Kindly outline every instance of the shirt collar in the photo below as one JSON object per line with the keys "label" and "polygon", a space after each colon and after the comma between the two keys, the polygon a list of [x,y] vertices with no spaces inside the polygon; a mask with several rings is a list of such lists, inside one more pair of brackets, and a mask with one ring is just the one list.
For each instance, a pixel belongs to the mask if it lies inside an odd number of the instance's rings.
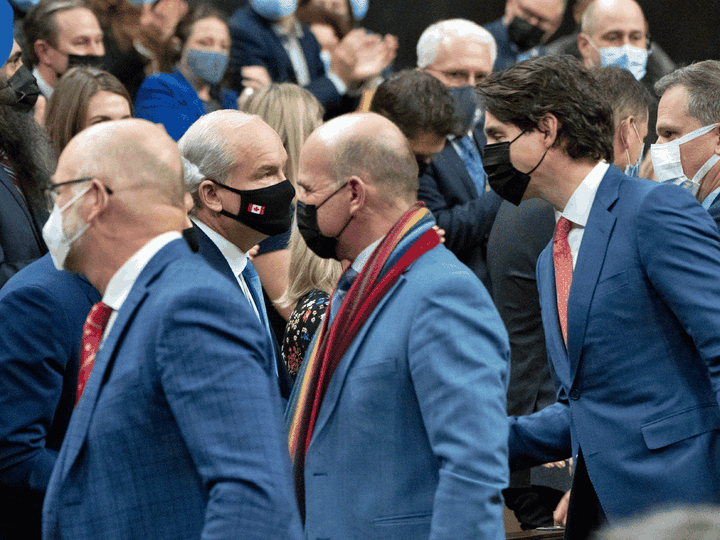
{"label": "shirt collar", "polygon": [[205,224],[195,218],[191,218],[194,224],[200,228],[210,239],[217,247],[227,261],[236,277],[240,275],[246,267],[247,261],[247,255],[241,249]]}
{"label": "shirt collar", "polygon": [[293,19],[293,23],[289,30],[285,30],[279,23],[272,24],[272,28],[275,33],[281,38],[291,39],[292,38],[300,39],[304,36],[304,32],[301,24],[297,19]]}
{"label": "shirt collar", "polygon": [[33,69],[32,73],[34,76],[41,92],[44,97],[49,100],[53,93],[53,88],[43,79],[38,70],[37,65]]}
{"label": "shirt collar", "polygon": [[609,167],[609,163],[602,161],[595,166],[576,189],[566,205],[562,213],[555,211],[556,220],[563,216],[574,224],[585,228],[599,185]]}
{"label": "shirt collar", "polygon": [[706,196],[702,203],[702,205],[707,211],[720,193],[720,186],[714,190]]}
{"label": "shirt collar", "polygon": [[377,240],[365,248],[355,259],[352,264],[352,269],[359,273],[362,271],[369,258],[372,253],[382,240],[385,237],[382,237]]}
{"label": "shirt collar", "polygon": [[106,288],[102,301],[114,310],[119,311],[138,277],[146,265],[154,256],[159,251],[167,244],[173,240],[182,238],[182,235],[176,231],[172,231],[160,235],[151,240],[138,251],[113,275]]}

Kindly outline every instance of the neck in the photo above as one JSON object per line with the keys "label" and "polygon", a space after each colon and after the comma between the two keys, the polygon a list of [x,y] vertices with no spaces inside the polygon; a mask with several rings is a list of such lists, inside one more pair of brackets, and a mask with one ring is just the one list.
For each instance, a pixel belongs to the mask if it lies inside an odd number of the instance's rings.
{"label": "neck", "polygon": [[198,95],[203,101],[209,101],[210,97],[210,85],[193,74],[191,70],[185,65],[181,63],[177,63],[177,68],[191,85]]}
{"label": "neck", "polygon": [[205,208],[198,211],[194,218],[205,225],[212,230],[235,245],[246,254],[253,247],[266,238],[267,236],[233,219],[220,215]]}
{"label": "neck", "polygon": [[710,169],[701,182],[696,196],[699,202],[703,202],[707,197],[711,193],[720,186],[720,161]]}
{"label": "neck", "polygon": [[57,83],[58,79],[56,72],[50,66],[43,64],[38,64],[37,67],[38,71],[43,79],[50,87],[55,88]]}
{"label": "neck", "polygon": [[598,163],[594,161],[578,161],[568,157],[564,153],[556,159],[549,160],[549,167],[543,168],[543,173],[536,178],[530,183],[535,185],[534,194],[530,193],[526,198],[540,197],[552,205],[557,211],[562,212],[576,189]]}
{"label": "neck", "polygon": [[285,32],[289,32],[293,25],[295,20],[294,14],[290,14],[283,17],[277,20],[275,24],[279,25],[283,30]]}
{"label": "neck", "polygon": [[410,205],[397,203],[390,207],[375,209],[366,208],[364,212],[355,216],[345,232],[343,242],[339,242],[338,249],[338,255],[341,260],[347,259],[352,263],[360,254],[363,250],[379,239],[385,236],[410,207]]}

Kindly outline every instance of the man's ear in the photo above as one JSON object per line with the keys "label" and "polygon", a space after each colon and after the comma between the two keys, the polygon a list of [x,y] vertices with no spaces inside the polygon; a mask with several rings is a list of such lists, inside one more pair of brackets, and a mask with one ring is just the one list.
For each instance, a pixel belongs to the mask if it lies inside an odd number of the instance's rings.
{"label": "man's ear", "polygon": [[355,215],[364,205],[367,197],[367,183],[357,176],[351,176],[348,182],[349,187],[348,188],[351,194],[350,209],[351,215]]}
{"label": "man's ear", "polygon": [[577,37],[577,41],[578,49],[581,55],[584,62],[585,66],[589,66],[592,58],[592,53],[594,49],[587,36],[587,35],[582,32],[580,32]]}
{"label": "man's ear", "polygon": [[720,155],[720,125],[717,125],[712,132],[714,134],[715,138],[715,147],[714,152],[716,155]]}
{"label": "man's ear", "polygon": [[83,196],[79,202],[79,214],[81,218],[85,223],[89,223],[104,211],[104,209],[108,206],[110,194],[108,192],[106,186],[97,179],[92,179],[90,188],[87,193]]}
{"label": "man's ear", "polygon": [[215,212],[220,212],[223,208],[222,203],[218,195],[218,189],[216,184],[209,180],[203,180],[198,187],[198,197],[202,203],[202,207],[204,207]]}
{"label": "man's ear", "polygon": [[538,130],[543,134],[545,147],[546,149],[552,147],[555,143],[557,139],[557,134],[559,126],[559,123],[556,117],[551,113],[546,113],[545,115],[538,124]]}
{"label": "man's ear", "polygon": [[33,45],[34,52],[38,59],[38,64],[43,63],[48,63],[44,61],[46,59],[50,49],[52,48],[50,44],[46,41],[41,39],[37,39]]}

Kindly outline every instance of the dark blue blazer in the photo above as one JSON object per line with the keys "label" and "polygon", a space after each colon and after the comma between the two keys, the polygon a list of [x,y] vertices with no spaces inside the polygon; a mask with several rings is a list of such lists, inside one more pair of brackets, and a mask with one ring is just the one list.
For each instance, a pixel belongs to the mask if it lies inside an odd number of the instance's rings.
{"label": "dark blue blazer", "polygon": [[[464,163],[451,143],[448,142],[442,152],[432,160],[426,172],[419,180],[418,199],[424,202],[434,215],[439,227],[445,230],[445,246],[449,249],[478,276],[489,291],[491,290],[486,260],[487,243],[494,220],[502,200],[492,189],[479,195],[472,179],[468,173]],[[480,124],[473,132],[475,141],[481,154],[485,144],[485,137]]]}
{"label": "dark blue blazer", "polygon": [[0,291],[0,380],[4,389],[0,394],[0,489],[0,539],[40,538],[42,500],[75,403],[83,324],[93,304],[100,300],[101,295],[84,277],[56,270],[49,255],[45,255],[13,276]]}
{"label": "dark blue blazer", "polygon": [[272,375],[270,343],[255,316],[238,292],[180,239],[163,247],[146,265],[132,287],[98,354],[82,398],[75,409],[48,487],[43,510],[43,539],[106,540],[144,539],[161,540],[248,538],[298,539],[301,535],[299,516],[292,487],[286,439],[282,433],[280,399]]}
{"label": "dark blue blazer", "polygon": [[[272,28],[273,23],[257,14],[249,4],[235,11],[229,22],[232,41],[230,68],[230,74],[233,88],[239,91],[243,87],[242,83],[241,68],[245,66],[264,66],[274,83],[288,82],[297,84],[297,79],[289,57],[280,39]],[[320,46],[308,26],[303,25],[303,36],[299,41],[306,60],[311,81],[305,88],[311,92],[325,108],[326,117],[352,111],[358,100],[342,97],[326,74],[324,65],[320,57]]]}
{"label": "dark blue blazer", "polygon": [[47,249],[42,238],[42,228],[48,216],[46,209],[30,208],[4,169],[0,166],[0,287],[2,287],[15,272],[47,253]]}
{"label": "dark blue blazer", "polygon": [[[198,252],[206,261],[210,266],[225,276],[240,290],[237,278],[233,273],[231,267],[222,253],[212,240],[198,227],[194,227],[198,243]],[[277,365],[279,377],[280,392],[283,398],[287,399],[292,391],[293,381],[282,358],[277,342],[272,335],[272,340],[274,359]],[[257,297],[253,288],[249,287],[251,293],[256,306],[264,320],[267,329],[269,325],[265,302],[263,297]],[[247,264],[252,264],[249,260]]]}
{"label": "dark blue blazer", "polygon": [[720,238],[717,227],[691,194],[676,186],[629,178],[612,165],[601,182],[589,215],[573,275],[568,304],[568,344],[566,349],[558,323],[552,244],[542,252],[537,265],[538,286],[549,359],[559,387],[559,402],[533,415],[510,420],[509,448],[512,468],[567,458],[581,448],[589,477],[610,523],[661,506],[684,504],[720,504],[720,327]]}
{"label": "dark blue blazer", "polygon": [[708,209],[709,214],[713,219],[720,229],[720,196],[715,198],[715,199]]}
{"label": "dark blue blazer", "polygon": [[[175,69],[172,74],[166,73],[159,73],[146,78],[140,86],[135,103],[135,116],[152,122],[163,124],[168,134],[175,140],[179,140],[188,128],[206,112],[204,103],[192,86],[185,78],[179,70]],[[220,99],[222,109],[236,109],[238,94],[232,90],[222,89]]]}

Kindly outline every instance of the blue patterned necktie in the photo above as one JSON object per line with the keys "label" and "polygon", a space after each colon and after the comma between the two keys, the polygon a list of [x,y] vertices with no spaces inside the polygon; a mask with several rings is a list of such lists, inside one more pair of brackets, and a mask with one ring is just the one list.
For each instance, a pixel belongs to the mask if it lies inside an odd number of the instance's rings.
{"label": "blue patterned necktie", "polygon": [[[248,260],[244,269],[241,274],[250,292],[260,320],[263,325],[273,344],[273,349],[276,349],[276,343],[274,335],[271,329],[265,308],[262,289],[262,285],[258,274],[250,260]],[[276,375],[278,374],[277,362],[273,361],[274,370]]]}
{"label": "blue patterned necktie", "polygon": [[460,150],[460,156],[475,186],[479,196],[483,196],[486,190],[486,175],[480,154],[471,135],[467,135],[463,137],[456,139],[457,146]]}

